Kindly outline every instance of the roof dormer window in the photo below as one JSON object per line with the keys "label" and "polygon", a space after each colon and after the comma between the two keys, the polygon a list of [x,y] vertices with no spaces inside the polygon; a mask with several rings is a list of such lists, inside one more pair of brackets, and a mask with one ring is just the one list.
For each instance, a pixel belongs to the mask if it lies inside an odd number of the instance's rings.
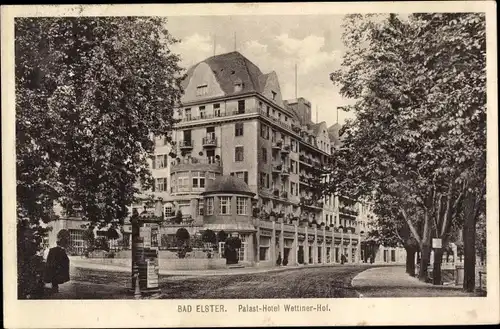
{"label": "roof dormer window", "polygon": [[273,91],[272,92],[272,99],[275,100],[276,100],[276,97],[277,93]]}
{"label": "roof dormer window", "polygon": [[206,84],[201,85],[197,86],[196,95],[197,96],[203,96],[208,94],[208,85]]}
{"label": "roof dormer window", "polygon": [[241,79],[237,79],[234,83],[234,91],[237,92],[241,92],[243,88],[243,81],[242,83]]}

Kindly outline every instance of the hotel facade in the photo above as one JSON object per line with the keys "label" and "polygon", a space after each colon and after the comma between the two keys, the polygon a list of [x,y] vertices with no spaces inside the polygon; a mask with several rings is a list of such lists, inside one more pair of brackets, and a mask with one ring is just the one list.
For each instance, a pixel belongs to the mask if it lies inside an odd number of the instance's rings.
{"label": "hotel facade", "polygon": [[[323,179],[328,179],[330,155],[340,146],[339,125],[328,127],[325,122],[315,123],[311,121],[311,103],[303,98],[283,100],[276,72],[266,74],[237,51],[211,57],[191,67],[183,84],[184,92],[181,105],[173,114],[178,121],[173,132],[173,143],[169,144],[162,138],[155,138],[156,147],[151,159],[151,168],[155,183],[152,191],[143,191],[162,201],[164,219],[157,231],[153,232],[152,244],[159,247],[181,227],[186,228],[192,236],[199,236],[205,229],[239,236],[243,242],[239,252],[239,262],[246,266],[274,266],[278,263],[291,265],[340,263],[344,254],[348,263],[366,262],[368,256],[362,248],[370,220],[374,219],[368,204],[337,195],[321,196],[316,187]],[[375,262],[404,262],[404,250],[380,246]],[[125,225],[122,235],[124,241],[130,240],[130,225]],[[134,204],[132,208],[144,209],[144,204]],[[219,252],[223,247],[223,242],[219,242]]]}

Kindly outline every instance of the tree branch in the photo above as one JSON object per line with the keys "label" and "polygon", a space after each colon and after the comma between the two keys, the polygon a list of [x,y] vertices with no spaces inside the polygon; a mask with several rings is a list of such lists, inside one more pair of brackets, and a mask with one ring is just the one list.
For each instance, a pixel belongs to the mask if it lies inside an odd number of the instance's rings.
{"label": "tree branch", "polygon": [[414,237],[417,241],[420,245],[421,243],[421,239],[417,231],[411,221],[408,217],[404,209],[400,207],[400,211],[409,227],[410,230]]}

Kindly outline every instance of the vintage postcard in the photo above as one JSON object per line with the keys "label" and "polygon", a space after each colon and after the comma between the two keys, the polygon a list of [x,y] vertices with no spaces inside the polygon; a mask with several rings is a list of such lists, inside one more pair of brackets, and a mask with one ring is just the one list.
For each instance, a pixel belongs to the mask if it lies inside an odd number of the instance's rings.
{"label": "vintage postcard", "polygon": [[274,3],[137,5],[5,6],[1,8],[2,76],[2,158],[4,321],[6,328],[42,328],[372,325],[489,324],[499,323],[497,61],[495,3],[490,1],[426,2]]}

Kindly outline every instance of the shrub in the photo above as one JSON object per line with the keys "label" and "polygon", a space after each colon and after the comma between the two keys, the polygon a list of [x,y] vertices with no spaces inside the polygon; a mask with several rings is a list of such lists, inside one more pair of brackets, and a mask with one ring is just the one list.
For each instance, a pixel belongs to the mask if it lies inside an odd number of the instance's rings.
{"label": "shrub", "polygon": [[223,230],[222,230],[218,232],[217,236],[217,240],[220,242],[225,242],[227,238],[227,233]]}
{"label": "shrub", "polygon": [[202,241],[206,243],[214,244],[217,242],[217,238],[216,234],[212,230],[208,229],[204,231],[202,235]]}
{"label": "shrub", "polygon": [[178,210],[175,217],[175,223],[180,224],[182,223],[183,219],[183,215],[181,210]]}

